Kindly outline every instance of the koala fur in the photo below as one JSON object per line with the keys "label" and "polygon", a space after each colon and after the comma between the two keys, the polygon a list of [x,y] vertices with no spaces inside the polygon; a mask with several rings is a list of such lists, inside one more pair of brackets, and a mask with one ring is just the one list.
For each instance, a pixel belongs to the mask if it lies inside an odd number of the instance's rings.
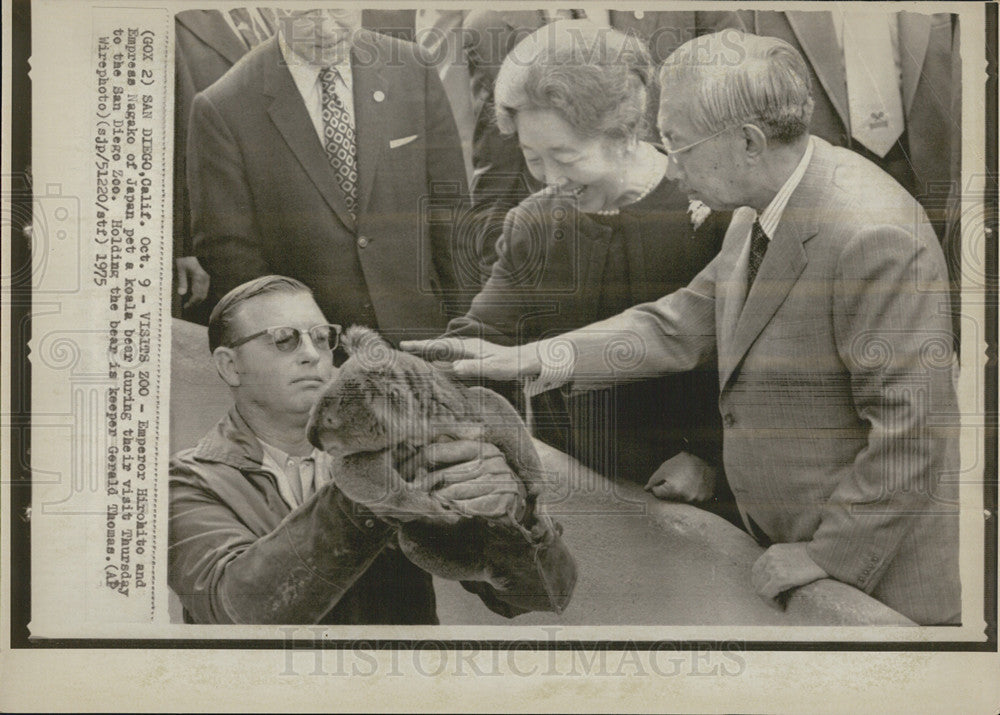
{"label": "koala fur", "polygon": [[400,547],[412,562],[436,575],[455,580],[484,580],[502,586],[504,554],[488,554],[490,529],[516,530],[531,536],[510,514],[500,513],[486,517],[464,513],[461,506],[420,488],[420,480],[427,472],[415,457],[421,448],[441,439],[476,439],[496,445],[525,489],[525,515],[534,513],[542,482],[542,466],[528,431],[514,408],[503,398],[487,388],[462,386],[443,369],[414,355],[395,350],[374,331],[354,325],[346,331],[342,341],[349,357],[318,399],[311,414],[308,429],[310,442],[334,456],[335,482],[348,497],[369,507],[375,514],[404,522],[399,538]]}

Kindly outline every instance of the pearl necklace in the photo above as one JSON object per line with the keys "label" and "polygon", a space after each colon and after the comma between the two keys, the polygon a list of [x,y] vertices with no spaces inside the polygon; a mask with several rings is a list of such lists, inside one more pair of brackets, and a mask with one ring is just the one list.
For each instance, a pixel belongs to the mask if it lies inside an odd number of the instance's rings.
{"label": "pearl necklace", "polygon": [[[665,173],[665,167],[660,171],[661,162],[654,161],[645,185],[640,193],[630,204],[637,203],[642,200],[652,192],[661,182]],[[595,215],[606,216],[619,215],[621,206],[609,209],[587,212]]]}

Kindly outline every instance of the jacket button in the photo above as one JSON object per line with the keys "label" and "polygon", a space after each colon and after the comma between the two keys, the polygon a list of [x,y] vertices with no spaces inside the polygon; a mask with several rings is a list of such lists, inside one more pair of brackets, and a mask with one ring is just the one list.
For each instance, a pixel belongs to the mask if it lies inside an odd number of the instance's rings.
{"label": "jacket button", "polygon": [[365,522],[365,526],[370,529],[374,527],[376,525],[375,524],[374,520],[369,518]]}
{"label": "jacket button", "polygon": [[730,413],[726,413],[723,417],[723,422],[726,427],[731,427],[735,424],[736,420],[734,416]]}
{"label": "jacket button", "polygon": [[642,19],[644,16],[644,12],[642,11],[634,11],[633,14],[635,19]]}
{"label": "jacket button", "polygon": [[357,243],[358,247],[363,249],[367,247],[370,241],[365,237],[363,236],[358,239]]}

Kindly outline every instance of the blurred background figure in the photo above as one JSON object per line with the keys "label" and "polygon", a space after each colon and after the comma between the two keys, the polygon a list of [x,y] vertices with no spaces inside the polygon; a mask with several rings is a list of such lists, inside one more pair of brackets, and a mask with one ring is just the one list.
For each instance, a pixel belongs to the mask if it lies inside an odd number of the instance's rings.
{"label": "blurred background figure", "polygon": [[849,12],[745,11],[741,13],[749,31],[783,39],[800,51],[809,64],[816,106],[810,131],[835,145],[851,148],[878,165],[908,190],[922,205],[944,249],[951,284],[954,343],[956,351],[960,345],[961,199],[961,64],[958,16],[945,13],[927,14],[851,8]]}
{"label": "blurred background figure", "polygon": [[189,199],[186,175],[186,152],[189,117],[194,96],[211,85],[230,69],[246,52],[272,36],[275,30],[274,14],[270,8],[236,8],[227,11],[211,10],[188,10],[175,14],[174,191],[173,243],[175,264],[175,291],[172,314],[206,324],[209,313],[202,304],[208,294],[210,278],[195,256],[192,240]]}
{"label": "blurred background figure", "polygon": [[757,11],[744,13],[748,30],[760,35],[779,37],[794,46],[808,61],[816,106],[810,131],[837,146],[849,147],[877,164],[921,202],[939,238],[946,236],[948,194],[960,184],[960,105],[953,101],[960,91],[960,56],[957,50],[958,30],[956,17],[946,13],[930,14],[852,8],[848,11],[822,12],[791,11],[787,12]]}
{"label": "blurred background figure", "polygon": [[[174,222],[175,291],[173,315],[206,324],[212,306],[203,303],[208,294],[211,279],[194,254],[186,170],[186,151],[189,119],[194,96],[217,81],[247,52],[275,35],[277,22],[274,9],[269,7],[246,7],[227,10],[186,10],[175,14]],[[460,136],[467,181],[471,179],[473,118],[469,74],[461,44],[461,29],[465,11],[420,9],[416,10],[362,10],[361,27],[392,37],[421,44],[435,67],[444,86]]]}

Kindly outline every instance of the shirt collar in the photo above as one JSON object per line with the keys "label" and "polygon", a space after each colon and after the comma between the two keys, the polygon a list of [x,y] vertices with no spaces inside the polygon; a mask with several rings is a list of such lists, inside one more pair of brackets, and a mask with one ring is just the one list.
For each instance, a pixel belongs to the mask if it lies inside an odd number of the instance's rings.
{"label": "shirt collar", "polygon": [[[284,36],[279,32],[278,42],[284,61],[293,79],[301,94],[305,97],[309,96],[314,92],[318,82],[320,73],[324,68],[306,62],[292,51],[286,42]],[[341,80],[349,91],[353,89],[350,52],[348,52],[341,62],[330,66],[337,71]]]}
{"label": "shirt collar", "polygon": [[814,138],[810,136],[804,153],[797,166],[768,205],[759,216],[759,222],[769,240],[774,236],[784,211],[791,196],[803,178],[814,151]]}
{"label": "shirt collar", "polygon": [[[240,414],[237,407],[233,405],[228,414],[219,421],[211,431],[200,440],[196,448],[195,457],[204,461],[215,461],[225,463],[238,469],[259,469],[264,465],[265,454],[279,464],[284,465],[289,455],[278,448],[261,441],[252,430]],[[319,464],[325,464],[328,456],[324,451],[314,448],[310,455],[299,459],[311,458]]]}
{"label": "shirt collar", "polygon": [[270,457],[276,463],[280,465],[285,465],[291,458],[300,462],[310,459],[314,459],[315,447],[310,454],[305,456],[293,457],[288,453],[275,446],[258,439],[265,455]]}

